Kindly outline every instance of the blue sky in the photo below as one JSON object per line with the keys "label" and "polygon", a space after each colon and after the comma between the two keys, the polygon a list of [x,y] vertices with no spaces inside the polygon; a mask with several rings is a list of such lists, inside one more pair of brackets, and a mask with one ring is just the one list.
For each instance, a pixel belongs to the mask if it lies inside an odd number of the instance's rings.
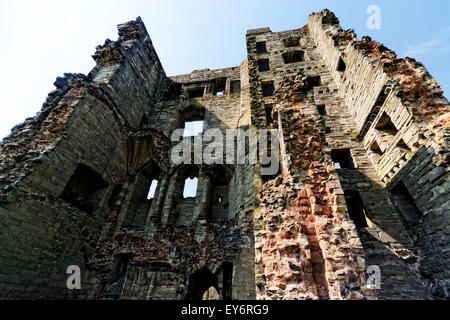
{"label": "blue sky", "polygon": [[[339,18],[344,29],[353,28],[360,37],[367,35],[396,51],[400,57],[410,56],[424,63],[446,92],[450,92],[450,23],[447,15],[450,10],[450,0],[425,1],[421,0],[398,1],[330,0],[288,0],[284,1],[250,0],[160,0],[156,1],[132,0],[125,1],[113,0],[63,0],[42,0],[38,1],[0,0],[0,20],[1,50],[0,69],[2,73],[0,80],[0,137],[6,136],[12,127],[39,111],[56,77],[66,72],[88,73],[95,64],[91,58],[96,46],[103,43],[106,38],[117,39],[116,25],[141,16],[146,25],[167,74],[172,75],[188,73],[193,70],[207,68],[214,69],[239,65],[246,58],[245,35],[247,29],[269,27],[274,31],[288,30],[306,25],[309,13],[327,8],[335,12]],[[365,24],[369,16],[365,11],[370,4],[381,7],[381,30],[369,30]]]}

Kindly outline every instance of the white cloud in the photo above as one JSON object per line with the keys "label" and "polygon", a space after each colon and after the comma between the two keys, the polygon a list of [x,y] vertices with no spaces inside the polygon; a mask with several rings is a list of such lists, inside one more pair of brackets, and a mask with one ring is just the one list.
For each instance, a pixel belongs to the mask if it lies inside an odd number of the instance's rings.
{"label": "white cloud", "polygon": [[450,28],[439,30],[439,31],[431,35],[430,39],[413,44],[408,44],[407,42],[404,52],[403,52],[405,56],[416,57],[422,57],[427,54],[428,54],[434,50],[438,50],[441,52],[446,52],[450,51]]}

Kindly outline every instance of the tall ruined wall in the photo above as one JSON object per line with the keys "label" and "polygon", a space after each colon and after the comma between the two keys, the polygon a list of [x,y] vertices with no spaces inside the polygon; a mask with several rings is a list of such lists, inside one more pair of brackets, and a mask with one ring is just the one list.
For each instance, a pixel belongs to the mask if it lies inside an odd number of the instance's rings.
{"label": "tall ruined wall", "polygon": [[[253,207],[251,181],[252,172],[237,165],[208,165],[204,163],[177,166],[168,162],[168,167],[160,166],[161,172],[155,179],[160,183],[147,213],[149,218],[142,224],[129,228],[123,223],[134,210],[126,209],[133,201],[125,197],[120,212],[115,234],[98,244],[99,249],[94,257],[95,262],[105,276],[98,297],[113,296],[128,299],[191,299],[212,286],[216,289],[221,299],[254,299],[254,256],[252,226]],[[186,122],[203,120],[204,130],[219,129],[225,136],[226,130],[235,130],[241,126],[241,107],[247,102],[241,100],[241,93],[245,92],[245,86],[240,86],[238,91],[232,92],[231,81],[241,81],[241,69],[237,67],[228,69],[195,71],[188,75],[172,77],[173,84],[168,99],[159,103],[143,126],[143,130],[160,131],[169,139],[174,130],[184,128]],[[183,198],[182,191],[186,177],[198,177],[198,185],[196,196],[192,198]],[[117,254],[130,254],[132,258],[122,279],[117,278],[114,271],[117,266]],[[217,171],[220,179],[228,175],[228,186],[216,186]],[[222,211],[222,215],[214,218],[217,206],[223,206],[223,202],[228,202],[227,209]],[[134,182],[128,193],[134,194],[141,187]],[[224,193],[220,204],[214,196],[217,190]],[[215,86],[219,80],[223,93],[218,96]],[[120,289],[114,293],[115,280],[120,282]],[[224,286],[230,278],[232,287],[228,289]],[[203,142],[203,150],[209,142]],[[197,96],[191,96],[194,90]]]}
{"label": "tall ruined wall", "polygon": [[[98,64],[89,76],[68,75],[55,81],[56,90],[50,94],[40,113],[14,128],[11,135],[4,140],[1,146],[1,215],[0,266],[2,298],[50,298],[87,297],[91,288],[87,281],[80,292],[66,290],[67,266],[76,265],[81,267],[86,280],[89,273],[86,268],[87,260],[111,212],[107,199],[111,196],[115,185],[123,183],[127,175],[126,133],[130,128],[138,125],[144,113],[149,112],[151,101],[158,101],[167,91],[163,85],[165,76],[142,21],[138,20],[119,26],[120,38],[115,42],[107,41],[104,46],[98,47],[94,57]],[[76,203],[76,199],[71,198],[71,205],[60,197],[70,198],[66,188],[77,173],[88,171],[99,187],[92,199],[96,203],[92,208],[86,203]],[[80,210],[81,205],[90,207],[93,211]]]}
{"label": "tall ruined wall", "polygon": [[[450,110],[448,102],[443,96],[440,87],[427,71],[423,65],[410,58],[398,59],[395,53],[367,37],[357,40],[355,35],[351,30],[345,31],[339,27],[337,19],[329,10],[310,16],[308,27],[320,52],[339,88],[340,93],[353,116],[356,126],[354,137],[361,141],[377,172],[382,186],[386,186],[395,196],[398,184],[404,185],[420,212],[422,217],[408,221],[394,198],[394,203],[417,249],[420,266],[416,265],[422,277],[432,280],[431,290],[434,295],[442,297],[448,294],[448,257],[445,253],[445,249],[448,245],[449,200],[448,195],[449,178],[448,153],[449,148],[448,131]],[[389,231],[381,216],[378,224],[391,236],[395,235],[395,230]],[[339,70],[340,58],[345,65],[345,71]]]}
{"label": "tall ruined wall", "polygon": [[[281,33],[272,33],[267,30],[257,30],[248,33],[249,63],[253,61],[253,65],[249,67],[255,89],[253,93],[253,122],[260,127],[279,129],[282,148],[282,174],[261,186],[260,198],[261,208],[255,218],[256,260],[256,281],[259,299],[360,299],[369,298],[374,294],[363,287],[365,283],[364,272],[365,268],[364,253],[354,225],[347,214],[341,186],[329,155],[330,150],[325,139],[326,131],[324,121],[316,112],[314,88],[308,84],[307,77],[317,75],[320,65],[305,29]],[[293,49],[305,51],[304,60],[287,64],[283,62],[282,56]],[[274,96],[265,97],[260,88],[267,81],[273,81],[276,89]],[[277,120],[272,126],[267,126],[265,107],[274,104],[273,115]],[[258,70],[258,61],[269,58],[270,70],[263,73]],[[266,44],[267,53],[257,53],[256,44],[262,42]],[[298,45],[286,47],[284,42],[293,37],[298,38]]]}

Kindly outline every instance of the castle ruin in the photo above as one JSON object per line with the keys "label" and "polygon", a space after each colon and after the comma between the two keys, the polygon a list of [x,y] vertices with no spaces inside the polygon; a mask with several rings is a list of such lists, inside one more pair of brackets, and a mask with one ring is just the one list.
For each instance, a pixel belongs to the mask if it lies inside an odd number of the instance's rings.
{"label": "castle ruin", "polygon": [[[186,75],[167,77],[141,19],[119,25],[119,39],[98,47],[94,55],[96,66],[88,75],[68,74],[57,80],[40,113],[15,127],[0,147],[0,297],[4,299],[36,299],[243,300],[264,299],[285,300],[442,299],[450,297],[450,225],[450,181],[449,177],[450,109],[441,89],[422,64],[410,58],[398,59],[394,52],[367,37],[358,40],[353,30],[342,30],[334,13],[327,10],[311,15],[305,28],[276,33],[267,28],[246,31],[247,59],[239,66],[217,70],[198,70]],[[172,131],[201,121],[205,130],[278,129],[280,169],[277,175],[261,176],[262,164],[196,164],[174,165],[170,160]],[[81,290],[67,289],[68,266],[81,267]],[[183,191],[187,180],[196,182],[196,196],[186,197]],[[368,270],[379,270],[379,289],[368,283]],[[251,136],[249,144],[257,143]]]}

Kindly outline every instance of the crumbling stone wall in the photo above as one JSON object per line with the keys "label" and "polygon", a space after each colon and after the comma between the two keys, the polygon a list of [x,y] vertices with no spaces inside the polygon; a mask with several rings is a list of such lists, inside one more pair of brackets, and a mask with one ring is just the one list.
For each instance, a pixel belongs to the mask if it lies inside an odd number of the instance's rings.
{"label": "crumbling stone wall", "polygon": [[[410,58],[398,59],[395,53],[367,37],[357,40],[355,35],[351,30],[345,31],[340,28],[337,20],[331,12],[325,11],[319,14],[311,15],[308,25],[324,60],[332,71],[332,76],[339,85],[339,90],[354,117],[357,128],[355,135],[364,145],[366,151],[371,158],[383,187],[392,190],[402,182],[422,214],[421,218],[406,226],[416,248],[414,256],[418,256],[419,265],[415,264],[415,258],[401,254],[402,258],[412,262],[412,268],[420,271],[422,277],[432,280],[428,287],[434,295],[440,297],[447,295],[448,279],[446,264],[447,258],[443,250],[448,244],[448,235],[445,230],[448,223],[448,137],[449,103],[443,96],[440,87],[427,71],[424,66]],[[386,135],[380,127],[387,116],[392,123],[394,131]],[[343,59],[347,68],[344,73],[337,71],[338,59]],[[396,234],[387,226],[380,227],[391,235]]]}

